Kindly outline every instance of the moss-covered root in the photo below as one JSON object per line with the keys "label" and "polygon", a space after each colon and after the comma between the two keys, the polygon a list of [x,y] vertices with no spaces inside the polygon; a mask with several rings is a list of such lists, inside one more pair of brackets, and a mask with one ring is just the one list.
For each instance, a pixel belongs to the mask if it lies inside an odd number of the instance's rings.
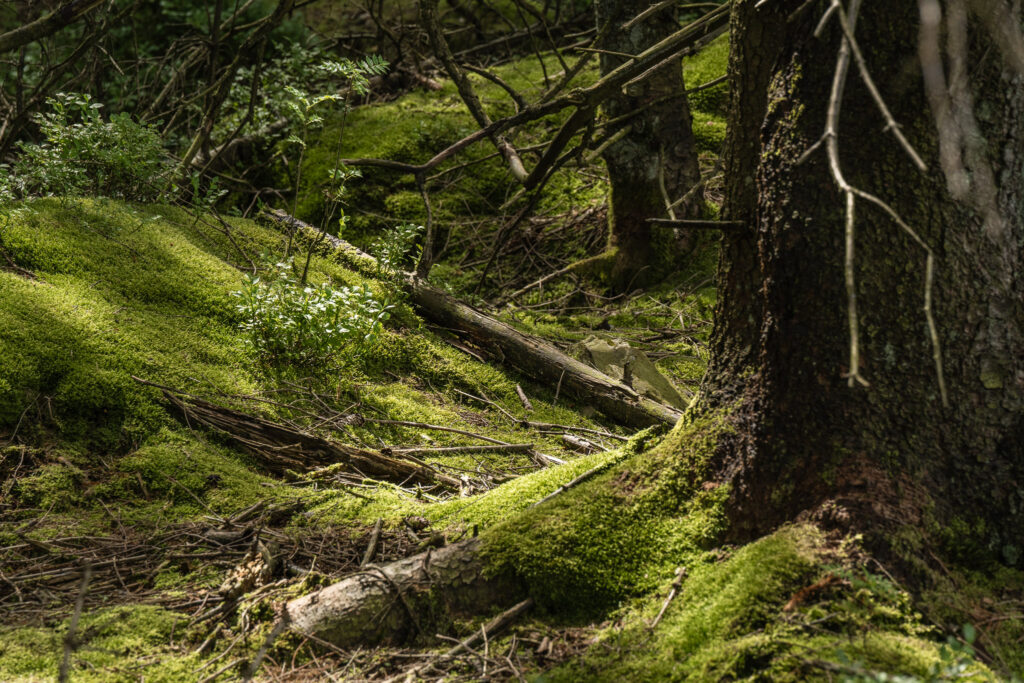
{"label": "moss-covered root", "polygon": [[375,566],[314,593],[297,598],[288,603],[286,609],[291,628],[304,635],[313,635],[341,647],[384,642],[399,642],[418,632],[435,633],[437,625],[455,615],[475,614],[491,605],[510,603],[521,592],[514,583],[505,579],[485,577],[479,551],[479,539],[471,539],[436,550],[432,550],[379,567]]}

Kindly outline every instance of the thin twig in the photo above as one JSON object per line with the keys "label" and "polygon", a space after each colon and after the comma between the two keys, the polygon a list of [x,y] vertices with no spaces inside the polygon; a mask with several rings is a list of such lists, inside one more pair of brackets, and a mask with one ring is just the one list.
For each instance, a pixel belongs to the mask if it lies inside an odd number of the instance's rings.
{"label": "thin twig", "polygon": [[381,533],[383,522],[383,518],[378,518],[374,525],[369,542],[360,564],[360,568],[365,568],[372,561]]}
{"label": "thin twig", "polygon": [[86,560],[82,568],[83,573],[73,615],[69,625],[68,631],[63,640],[63,658],[59,671],[58,682],[65,683],[70,680],[70,667],[72,654],[80,645],[76,637],[76,633],[80,618],[84,607],[84,603],[89,584],[92,577],[92,565]]}
{"label": "thin twig", "polygon": [[678,567],[675,573],[675,577],[668,595],[662,605],[657,615],[648,628],[652,631],[654,630],[663,617],[669,605],[678,593],[687,574],[686,567]]}

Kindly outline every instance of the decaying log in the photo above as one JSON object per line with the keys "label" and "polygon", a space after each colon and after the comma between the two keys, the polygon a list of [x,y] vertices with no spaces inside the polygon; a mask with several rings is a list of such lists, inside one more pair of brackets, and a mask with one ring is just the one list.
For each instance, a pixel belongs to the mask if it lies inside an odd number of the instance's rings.
{"label": "decaying log", "polygon": [[356,574],[313,593],[289,601],[286,606],[290,628],[304,635],[311,635],[340,647],[402,641],[422,630],[425,635],[432,635],[425,620],[478,613],[487,605],[511,603],[522,596],[520,587],[507,579],[485,576],[477,537],[380,566],[369,566]]}
{"label": "decaying log", "polygon": [[134,377],[137,382],[159,387],[165,399],[178,410],[186,424],[192,426],[198,424],[225,434],[238,446],[255,457],[263,468],[273,474],[282,475],[288,470],[302,471],[315,467],[320,467],[342,463],[351,471],[368,478],[404,484],[440,485],[456,491],[460,490],[460,481],[444,474],[415,459],[389,456],[384,454],[339,443],[262,418],[219,405]]}
{"label": "decaying log", "polygon": [[[423,317],[472,341],[493,359],[512,367],[542,384],[560,387],[560,393],[592,406],[610,418],[624,425],[640,428],[662,423],[675,424],[682,412],[636,393],[631,387],[568,355],[546,341],[523,333],[467,304],[463,303],[412,274],[407,274],[405,280],[411,301]],[[375,258],[343,240],[328,234],[326,240],[349,266],[371,277],[379,272]],[[311,240],[323,239],[317,228],[277,210],[265,214],[270,220],[297,230]]]}
{"label": "decaying log", "polygon": [[568,355],[546,341],[520,332],[508,324],[495,319],[410,275],[408,281],[411,300],[422,315],[431,321],[448,329],[456,330],[501,363],[513,367],[539,383],[551,386],[560,385],[562,394],[592,406],[610,418],[624,425],[641,428],[661,423],[674,424],[681,415],[680,411],[640,395],[627,385]]}

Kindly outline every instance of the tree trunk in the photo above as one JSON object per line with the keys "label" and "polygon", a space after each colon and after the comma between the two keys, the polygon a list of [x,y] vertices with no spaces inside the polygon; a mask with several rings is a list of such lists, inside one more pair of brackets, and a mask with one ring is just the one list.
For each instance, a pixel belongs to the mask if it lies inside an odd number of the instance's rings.
{"label": "tree trunk", "polygon": [[854,64],[847,79],[838,132],[839,155],[848,183],[878,195],[895,209],[936,253],[933,307],[950,405],[944,408],[923,304],[926,252],[882,210],[860,199],[856,204],[854,268],[862,374],[871,386],[850,386],[847,377],[850,339],[844,265],[844,197],[831,176],[824,145],[801,163],[801,155],[822,137],[841,33],[835,16],[818,39],[813,36],[821,5],[779,0],[755,10],[756,0],[741,0],[734,9],[730,141],[727,146],[727,217],[751,221],[748,234],[724,236],[713,362],[704,388],[711,404],[733,402],[736,436],[722,447],[720,467],[733,486],[731,512],[735,538],[753,538],[786,521],[808,516],[834,528],[866,532],[884,547],[941,549],[955,559],[1018,562],[1024,539],[1024,280],[1021,276],[1024,239],[1024,101],[1019,76],[1004,69],[1002,58],[975,48],[971,74],[977,115],[982,121],[995,178],[1002,179],[996,201],[1003,220],[993,223],[951,196],[939,164],[939,140],[922,83],[917,41],[919,20],[916,3],[864,3],[855,31],[882,97],[930,169],[921,174],[888,131]]}
{"label": "tree trunk", "polygon": [[[619,91],[603,104],[604,117],[611,120],[639,111],[625,122],[628,132],[603,152],[611,185],[609,201],[610,246],[616,253],[612,271],[612,283],[616,289],[623,290],[652,279],[656,254],[652,243],[651,226],[647,219],[667,216],[667,201],[676,201],[701,180],[680,58],[670,60],[642,83],[627,86],[626,92]],[[648,0],[596,0],[595,9],[598,27],[610,21],[612,28],[601,48],[607,51],[600,56],[601,74],[606,75],[627,60],[622,55],[635,55],[678,30],[674,11],[669,9],[656,13],[625,30],[618,28],[650,6]],[[703,202],[696,197],[675,209],[676,218],[699,217]],[[679,245],[684,251],[689,242],[685,239]]]}

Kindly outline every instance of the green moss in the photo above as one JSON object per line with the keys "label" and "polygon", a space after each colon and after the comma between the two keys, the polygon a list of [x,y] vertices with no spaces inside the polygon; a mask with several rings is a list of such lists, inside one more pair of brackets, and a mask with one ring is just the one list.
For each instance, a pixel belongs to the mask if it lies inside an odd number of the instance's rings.
{"label": "green moss", "polygon": [[[188,219],[175,209],[137,209],[116,202],[83,200],[64,207],[51,199],[31,203],[32,212],[19,218],[4,235],[8,249],[18,264],[35,272],[39,280],[29,280],[0,271],[0,354],[6,360],[0,368],[0,424],[14,425],[25,411],[58,429],[68,441],[78,439],[106,448],[137,442],[167,422],[166,412],[156,404],[156,389],[141,387],[130,378],[135,375],[185,388],[199,377],[211,388],[245,393],[254,389],[254,378],[236,331],[230,293],[240,281],[240,274],[226,261],[231,251],[198,229],[190,229]],[[238,228],[242,242],[269,242],[267,231],[248,223]]]}
{"label": "green moss", "polygon": [[721,152],[725,139],[726,127],[725,120],[719,116],[696,110],[693,114],[693,130],[698,152],[707,153],[717,155]]}
{"label": "green moss", "polygon": [[[84,644],[72,655],[71,679],[75,681],[137,681],[144,677],[146,681],[171,681],[189,680],[198,660],[189,654],[188,646],[181,643],[187,623],[187,616],[154,606],[138,605],[105,609],[82,615],[76,634]],[[56,628],[3,628],[0,632],[0,679],[12,682],[56,679],[63,653],[62,639],[69,625],[66,621]],[[171,645],[171,634],[177,628],[178,645]]]}
{"label": "green moss", "polygon": [[723,506],[728,494],[728,486],[700,487],[719,436],[727,429],[721,414],[693,420],[684,420],[655,448],[627,459],[619,465],[540,506],[525,511],[485,535],[484,552],[493,571],[510,573],[522,578],[542,605],[563,614],[591,614],[656,585],[678,565],[687,562],[713,544],[724,527]]}
{"label": "green moss", "polygon": [[[729,47],[728,35],[723,35],[712,42],[698,53],[684,60],[684,80],[689,90],[711,82],[727,74]],[[724,82],[688,95],[691,111],[709,116],[713,115],[724,119],[727,113],[728,103],[728,84]]]}
{"label": "green moss", "polygon": [[23,504],[57,512],[65,512],[82,503],[81,487],[83,476],[82,470],[71,465],[61,464],[49,464],[41,467],[29,476],[16,480],[15,493]]}
{"label": "green moss", "polygon": [[[140,493],[137,481],[144,482],[146,494],[153,500],[153,504],[162,506],[168,501],[174,502],[181,516],[200,515],[211,510],[221,515],[243,509],[259,501],[284,504],[295,500],[301,494],[286,487],[274,486],[274,480],[258,473],[250,466],[245,457],[230,449],[207,442],[195,434],[172,430],[163,430],[150,439],[146,445],[117,461],[116,472],[109,481],[97,488],[96,494],[117,499]],[[202,507],[193,496],[203,501]]]}
{"label": "green moss", "polygon": [[[846,557],[841,549],[831,548],[824,535],[811,525],[786,527],[731,554],[725,561],[711,553],[687,563],[689,574],[653,632],[649,628],[663,605],[669,582],[665,581],[657,591],[621,610],[615,625],[599,632],[589,653],[542,677],[548,681],[685,680],[760,680],[783,681],[828,680],[892,680],[875,676],[883,672],[931,680],[963,662],[968,680],[993,680],[985,668],[965,656],[960,659],[936,640],[911,609],[909,598],[886,580],[857,570],[841,570],[831,563]],[[800,590],[812,585],[826,586],[802,599],[793,600]],[[842,582],[823,583],[825,577],[843,576]]]}

